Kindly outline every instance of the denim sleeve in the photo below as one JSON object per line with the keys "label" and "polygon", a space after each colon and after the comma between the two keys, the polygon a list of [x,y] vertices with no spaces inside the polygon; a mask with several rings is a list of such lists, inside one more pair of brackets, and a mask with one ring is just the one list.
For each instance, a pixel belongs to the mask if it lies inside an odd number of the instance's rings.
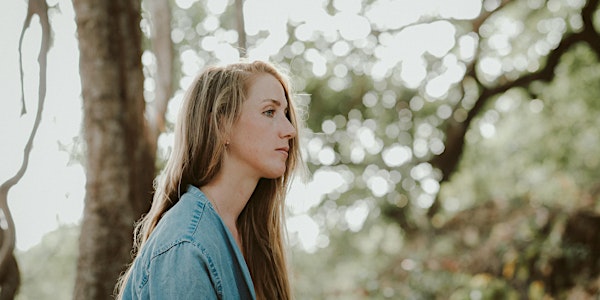
{"label": "denim sleeve", "polygon": [[220,298],[221,290],[221,284],[220,279],[215,269],[211,258],[207,256],[201,247],[188,242],[181,242],[171,247],[154,258],[150,266],[147,285],[150,299],[215,299]]}

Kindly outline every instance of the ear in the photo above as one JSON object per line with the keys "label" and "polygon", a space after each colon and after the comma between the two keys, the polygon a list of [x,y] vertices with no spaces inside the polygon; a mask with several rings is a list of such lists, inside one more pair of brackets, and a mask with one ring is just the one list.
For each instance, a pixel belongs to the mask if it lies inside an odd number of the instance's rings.
{"label": "ear", "polygon": [[228,124],[224,124],[223,129],[222,140],[221,140],[225,146],[226,150],[229,147],[232,141],[232,128],[233,126]]}
{"label": "ear", "polygon": [[222,116],[220,116],[218,120],[218,126],[220,142],[221,143],[227,148],[229,145],[231,141],[231,133],[233,125],[228,119]]}

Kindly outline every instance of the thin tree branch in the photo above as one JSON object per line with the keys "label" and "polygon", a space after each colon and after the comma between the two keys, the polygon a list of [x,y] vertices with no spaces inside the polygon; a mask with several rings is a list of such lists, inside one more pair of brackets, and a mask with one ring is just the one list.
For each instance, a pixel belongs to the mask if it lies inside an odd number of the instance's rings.
{"label": "thin tree branch", "polygon": [[[510,82],[491,88],[484,88],[474,106],[469,112],[465,122],[467,128],[475,116],[477,116],[488,100],[494,96],[504,92],[515,87],[525,87],[535,81],[551,82],[555,76],[554,70],[558,65],[562,56],[576,44],[584,41],[590,44],[600,45],[600,39],[588,41],[588,31],[592,31],[596,33],[596,38],[598,38],[597,32],[595,32],[591,19],[599,0],[589,0],[582,10],[582,19],[589,20],[585,24],[585,28],[582,32],[574,33],[564,36],[559,44],[547,57],[545,66],[541,69],[535,72],[526,74]],[[472,74],[475,79],[476,77]]]}
{"label": "thin tree branch", "polygon": [[[489,99],[512,88],[519,87],[525,87],[535,81],[540,81],[549,82],[554,78],[555,74],[554,70],[559,63],[561,57],[574,45],[579,42],[586,41],[585,29],[583,32],[574,33],[564,36],[559,44],[547,57],[545,66],[537,71],[532,73],[528,73],[512,81],[493,87],[483,87],[483,85],[479,84],[482,88],[481,92],[474,105],[468,112],[466,119],[459,124],[461,128],[459,133],[454,136],[459,140],[455,147],[462,147],[464,143],[464,135],[469,127],[473,119],[478,115]],[[459,149],[446,149],[448,150],[437,156],[432,159],[432,163],[442,171],[443,175],[443,181],[447,180],[455,169],[459,159],[459,157],[449,155],[452,154],[460,153]],[[586,8],[597,6],[598,0],[590,0],[582,10],[586,12]],[[475,68],[470,68],[468,73],[464,78],[477,78],[475,72]],[[594,43],[598,44],[599,40],[595,40]]]}
{"label": "thin tree branch", "polygon": [[155,144],[159,134],[165,131],[165,125],[166,121],[165,117],[167,109],[168,102],[173,92],[173,48],[171,38],[171,9],[168,1],[162,0],[149,0],[149,12],[151,16],[152,26],[152,49],[156,58],[157,67],[154,76],[156,84],[155,98],[152,105],[152,111],[149,115],[149,124],[150,140]]}
{"label": "thin tree branch", "polygon": [[20,36],[19,41],[18,51],[19,55],[20,79],[21,86],[21,105],[22,103],[21,116],[27,113],[26,105],[25,101],[24,84],[24,74],[22,58],[22,45],[26,30],[30,26],[32,18],[34,14],[34,4],[30,2],[28,7],[28,11],[26,16]]}
{"label": "thin tree branch", "polygon": [[[442,177],[441,182],[447,181],[454,172],[461,158],[465,141],[465,135],[473,120],[477,116],[489,101],[492,98],[513,88],[520,87],[526,87],[535,81],[551,82],[555,76],[555,70],[564,54],[568,52],[574,45],[580,42],[587,42],[600,55],[600,39],[598,34],[593,27],[592,18],[598,4],[598,0],[589,0],[582,10],[581,15],[584,21],[584,30],[580,32],[572,33],[565,35],[559,44],[547,57],[544,67],[535,72],[525,74],[516,79],[494,87],[486,87],[478,81],[474,65],[477,60],[475,59],[469,68],[464,80],[463,84],[470,78],[476,81],[481,89],[480,93],[473,107],[468,111],[467,116],[464,121],[458,122],[450,117],[446,130],[446,148],[444,152],[434,157],[430,161],[431,164],[442,172]],[[438,198],[430,208],[428,212],[428,216],[433,216],[439,207]]]}
{"label": "thin tree branch", "polygon": [[[40,66],[39,71],[38,107],[33,127],[31,133],[24,149],[23,161],[21,166],[15,175],[4,182],[0,187],[0,207],[8,225],[4,238],[0,247],[0,270],[4,270],[9,255],[14,251],[15,243],[15,227],[13,219],[8,206],[8,193],[11,188],[18,183],[25,173],[28,166],[30,154],[33,146],[33,141],[41,121],[46,92],[47,55],[50,47],[50,32],[51,30],[47,12],[48,8],[47,3],[43,0],[30,0],[28,4],[28,9],[27,14],[21,34],[21,38],[19,44],[19,54],[21,47],[23,34],[29,26],[31,19],[34,14],[38,14],[42,30],[42,37],[38,60]],[[23,77],[22,58],[21,61],[21,86],[24,86]],[[22,113],[24,113],[24,96],[22,97],[23,109]]]}
{"label": "thin tree branch", "polygon": [[600,60],[600,35],[596,29],[593,22],[594,14],[598,8],[599,0],[590,0],[582,9],[581,14],[584,26],[584,30],[583,31],[585,40],[588,44],[596,53],[596,57]]}

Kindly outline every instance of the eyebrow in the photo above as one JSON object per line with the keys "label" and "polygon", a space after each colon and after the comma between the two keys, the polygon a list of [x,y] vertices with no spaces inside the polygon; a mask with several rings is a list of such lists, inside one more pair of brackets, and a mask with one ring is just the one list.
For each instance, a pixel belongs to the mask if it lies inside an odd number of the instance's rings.
{"label": "eyebrow", "polygon": [[[265,102],[269,102],[277,106],[277,107],[281,107],[282,106],[282,102],[278,100],[274,99],[273,99],[267,98],[269,99],[265,99],[264,98],[263,103]],[[287,104],[286,107],[287,109]]]}

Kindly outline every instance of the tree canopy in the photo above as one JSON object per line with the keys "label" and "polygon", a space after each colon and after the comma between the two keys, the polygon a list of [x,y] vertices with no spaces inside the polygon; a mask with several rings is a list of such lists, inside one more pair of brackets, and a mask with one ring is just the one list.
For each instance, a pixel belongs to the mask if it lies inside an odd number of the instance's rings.
{"label": "tree canopy", "polygon": [[[598,1],[476,1],[411,3],[404,1],[314,1],[280,4],[247,0],[244,8],[249,58],[266,57],[289,68],[297,91],[296,101],[305,111],[306,129],[303,136],[305,158],[312,173],[312,181],[296,189],[298,195],[289,199],[289,221],[299,297],[309,299],[427,297],[533,297],[598,292],[598,268],[592,268],[579,279],[568,279],[559,273],[571,270],[556,263],[564,258],[575,265],[572,246],[588,254],[576,258],[597,264],[597,257],[589,254],[594,245],[566,240],[565,236],[585,236],[572,222],[598,219],[598,121],[596,117],[600,92],[599,64]],[[175,52],[182,69],[180,83],[207,64],[237,58],[234,8],[223,4],[177,1],[173,7]],[[578,215],[583,211],[591,213],[589,220]],[[599,235],[589,234],[590,241],[597,241]]]}
{"label": "tree canopy", "polygon": [[[597,0],[399,1],[379,0],[287,1],[283,2],[246,0],[243,4],[244,33],[239,33],[239,1],[197,1],[171,0],[171,37],[175,71],[171,77],[174,94],[166,111],[165,131],[158,139],[158,169],[167,155],[176,108],[189,81],[206,65],[235,61],[245,52],[249,59],[269,59],[289,70],[306,126],[302,132],[303,155],[312,174],[307,183],[295,182],[287,203],[294,284],[298,299],[374,299],[423,298],[464,299],[592,297],[600,292],[600,183],[597,172],[600,162],[600,101],[600,10]],[[150,10],[153,1],[142,1],[144,96],[148,105],[166,96],[156,89],[166,81],[159,76]]]}

